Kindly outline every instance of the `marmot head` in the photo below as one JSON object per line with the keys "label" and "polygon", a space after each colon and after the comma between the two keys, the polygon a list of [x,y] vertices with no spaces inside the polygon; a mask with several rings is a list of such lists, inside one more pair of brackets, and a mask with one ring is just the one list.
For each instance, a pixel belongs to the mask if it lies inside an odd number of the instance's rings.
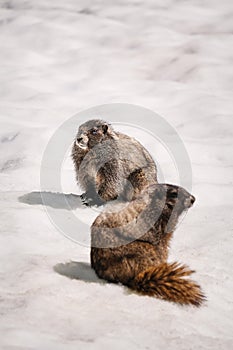
{"label": "marmot head", "polygon": [[182,212],[184,210],[188,209],[193,205],[195,201],[195,197],[183,188],[178,186],[172,185],[166,185],[167,191],[167,201],[166,199],[167,206],[171,208],[172,207],[175,205],[177,205],[177,209]]}
{"label": "marmot head", "polygon": [[185,211],[189,209],[193,205],[195,201],[195,197],[183,188],[179,186],[166,184],[158,184],[151,186],[151,193],[150,195],[152,199],[152,206],[160,207],[160,209],[164,216],[168,218],[172,216],[177,218]]}
{"label": "marmot head", "polygon": [[102,120],[90,120],[80,126],[77,133],[75,142],[76,146],[84,150],[87,150],[92,148],[97,144],[114,135],[114,132],[111,126],[106,122]]}
{"label": "marmot head", "polygon": [[180,215],[188,210],[192,206],[195,201],[195,197],[183,188],[179,186],[173,185],[163,184],[153,185],[154,191],[151,195],[152,201],[151,203],[153,208],[160,208],[160,218],[166,227],[166,232],[170,232],[174,231],[179,219]]}

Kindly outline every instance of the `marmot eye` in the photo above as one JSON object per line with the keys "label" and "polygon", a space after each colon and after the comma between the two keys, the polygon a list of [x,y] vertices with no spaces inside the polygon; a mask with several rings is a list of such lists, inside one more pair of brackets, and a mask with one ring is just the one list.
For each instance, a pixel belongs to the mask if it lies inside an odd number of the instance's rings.
{"label": "marmot eye", "polygon": [[98,131],[98,129],[92,129],[91,132],[91,134],[96,135]]}
{"label": "marmot eye", "polygon": [[170,192],[169,195],[171,198],[177,198],[178,194],[177,191],[172,191],[174,192]]}

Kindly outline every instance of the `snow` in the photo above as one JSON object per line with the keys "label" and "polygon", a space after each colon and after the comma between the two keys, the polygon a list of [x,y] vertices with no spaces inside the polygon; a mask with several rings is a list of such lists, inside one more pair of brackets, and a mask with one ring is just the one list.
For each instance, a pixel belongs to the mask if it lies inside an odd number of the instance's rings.
{"label": "snow", "polygon": [[[232,349],[232,332],[233,301],[232,261],[232,154],[233,71],[232,67],[233,43],[232,1],[227,0],[181,1],[169,0],[129,0],[125,1],[99,0],[94,1],[56,0],[0,0],[0,38],[1,44],[0,67],[0,122],[0,192],[1,225],[0,244],[1,263],[0,270],[0,345],[3,350],[17,349],[30,350],[126,348],[131,349],[191,349]],[[75,194],[81,193],[75,183],[73,166],[69,157],[70,146],[80,120],[94,112],[104,113],[103,118],[115,122],[118,129],[133,135],[148,148],[158,164],[160,181],[179,183],[179,172],[171,155],[158,139],[154,140],[145,130],[153,130],[156,126],[144,117],[129,115],[125,122],[139,124],[146,129],[127,126],[116,117],[117,111],[130,110],[124,103],[143,107],[160,115],[175,130],[185,145],[192,167],[192,192],[197,200],[175,232],[169,260],[184,262],[197,271],[193,278],[201,284],[208,300],[202,308],[184,307],[138,295],[121,286],[108,284],[97,279],[89,265],[89,226],[99,211],[82,207]],[[76,123],[64,153],[61,174],[62,190],[71,207],[67,211],[62,193],[56,193],[56,180],[46,189],[40,187],[41,164],[48,143],[58,128],[72,118]],[[75,218],[82,221],[73,240],[63,236],[51,219],[51,212],[57,217]],[[47,213],[42,203],[40,190],[51,192],[43,194],[48,202]],[[82,236],[82,244],[75,243]]]}

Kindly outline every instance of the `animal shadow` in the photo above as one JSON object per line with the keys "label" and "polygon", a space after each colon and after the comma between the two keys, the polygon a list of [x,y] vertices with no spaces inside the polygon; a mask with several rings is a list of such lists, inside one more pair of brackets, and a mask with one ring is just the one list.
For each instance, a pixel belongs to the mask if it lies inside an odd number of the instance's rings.
{"label": "animal shadow", "polygon": [[69,194],[50,192],[44,192],[46,191],[40,192],[35,192],[37,191],[33,192],[27,193],[19,197],[18,198],[19,202],[31,205],[43,205],[51,207],[57,209],[61,209],[72,210],[83,207],[82,201],[80,195]]}
{"label": "animal shadow", "polygon": [[65,276],[71,279],[75,279],[85,281],[83,282],[95,283],[99,283],[104,284],[108,282],[98,278],[94,271],[89,264],[83,262],[79,262],[71,261],[70,262],[64,263],[59,263],[57,264],[53,267],[54,271],[61,275]]}
{"label": "animal shadow", "polygon": [[[71,261],[70,262],[64,263],[59,263],[57,264],[53,267],[54,271],[63,276],[65,276],[71,279],[74,279],[83,281],[89,283],[96,283],[104,285],[109,283],[108,281],[98,278],[94,271],[89,264],[83,262],[79,262]],[[141,296],[138,292],[121,285],[123,289],[124,293],[124,295],[128,296],[132,295],[136,295]],[[114,284],[116,287],[118,286]]]}

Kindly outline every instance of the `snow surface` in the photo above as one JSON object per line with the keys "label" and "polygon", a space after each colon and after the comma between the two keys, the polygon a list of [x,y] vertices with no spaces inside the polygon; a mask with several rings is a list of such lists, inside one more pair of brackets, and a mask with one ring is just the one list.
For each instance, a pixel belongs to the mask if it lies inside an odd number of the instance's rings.
{"label": "snow surface", "polygon": [[[70,0],[0,0],[0,72],[1,76],[0,93],[1,124],[0,135],[1,244],[0,289],[0,347],[5,350],[74,349],[182,349],[233,349],[232,327],[233,319],[232,284],[232,175],[233,49],[233,4],[231,0],[129,0],[125,1],[101,0],[94,1]],[[184,143],[192,163],[193,179],[193,193],[198,200],[175,232],[169,259],[183,261],[198,272],[192,277],[200,283],[209,300],[201,309],[179,306],[148,297],[139,296],[123,287],[98,280],[89,266],[89,249],[65,238],[52,223],[41,204],[40,192],[40,165],[45,148],[56,129],[74,114],[96,105],[121,102],[144,106],[163,116],[177,131]],[[64,164],[62,179],[64,192],[77,194],[72,165],[68,159]],[[158,164],[163,170],[163,179],[176,183],[175,169],[170,171],[169,164]],[[62,206],[59,195],[51,192],[48,196],[53,210],[59,213]],[[73,206],[72,213],[88,218],[93,216],[92,210]],[[163,159],[152,142],[147,141],[147,146],[155,159]],[[143,140],[141,132],[134,136]],[[88,225],[84,236],[89,237]]]}

